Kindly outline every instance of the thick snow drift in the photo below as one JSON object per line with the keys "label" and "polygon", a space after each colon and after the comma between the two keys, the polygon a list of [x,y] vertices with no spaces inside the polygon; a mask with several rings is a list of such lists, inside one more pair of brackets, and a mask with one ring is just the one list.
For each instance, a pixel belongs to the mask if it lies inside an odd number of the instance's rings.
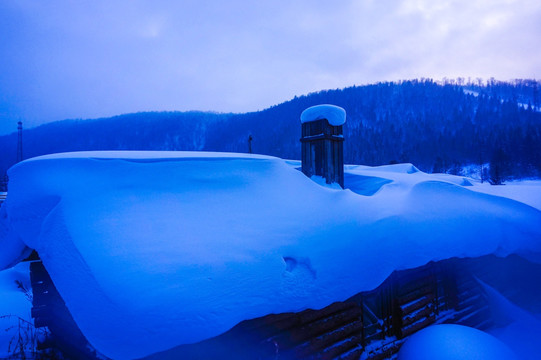
{"label": "thick snow drift", "polygon": [[12,258],[2,257],[1,269],[21,258],[26,246],[37,250],[70,311],[88,340],[102,353],[115,359],[137,358],[185,343],[195,342],[224,332],[242,320],[275,313],[322,307],[378,286],[393,270],[420,266],[429,261],[458,256],[541,254],[541,211],[517,201],[471,191],[462,178],[428,176],[409,164],[376,168],[352,165],[346,168],[346,190],[336,190],[318,185],[293,168],[296,163],[270,157],[235,154],[161,152],[96,152],[60,154],[31,159],[18,164],[10,170],[10,191],[5,205],[7,230],[0,240],[0,247],[11,247]]}

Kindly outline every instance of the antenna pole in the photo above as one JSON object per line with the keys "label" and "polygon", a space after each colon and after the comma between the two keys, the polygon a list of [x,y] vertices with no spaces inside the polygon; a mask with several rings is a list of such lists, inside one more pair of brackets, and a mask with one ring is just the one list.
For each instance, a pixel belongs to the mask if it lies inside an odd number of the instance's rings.
{"label": "antenna pole", "polygon": [[18,123],[18,133],[17,152],[17,162],[19,162],[23,160],[23,152],[22,133],[22,123],[20,120]]}

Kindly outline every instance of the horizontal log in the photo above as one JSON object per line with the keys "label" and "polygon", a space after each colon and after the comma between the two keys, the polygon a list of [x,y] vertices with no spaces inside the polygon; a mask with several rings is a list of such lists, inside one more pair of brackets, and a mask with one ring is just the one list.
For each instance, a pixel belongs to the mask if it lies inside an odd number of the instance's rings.
{"label": "horizontal log", "polygon": [[465,316],[456,319],[456,324],[477,328],[478,325],[483,323],[491,318],[490,308],[485,307],[476,310]]}
{"label": "horizontal log", "polygon": [[357,348],[340,357],[340,360],[359,360],[364,351],[364,349],[362,348]]}
{"label": "horizontal log", "polygon": [[365,340],[367,344],[377,340],[381,340],[385,338],[385,334],[382,330],[378,330],[380,331],[373,333],[369,335],[365,335]]}
{"label": "horizontal log", "polygon": [[382,331],[382,326],[378,323],[373,323],[369,325],[368,325],[365,324],[364,328],[365,334],[369,335],[371,334],[378,333]]}
{"label": "horizontal log", "polygon": [[404,317],[402,320],[402,327],[406,327],[424,318],[428,317],[434,313],[434,310],[432,306],[425,306],[427,307],[423,308],[416,312]]}
{"label": "horizontal log", "polygon": [[329,317],[319,320],[297,328],[293,328],[275,337],[274,340],[278,343],[280,348],[285,349],[289,349],[311,338],[336,329],[349,322],[360,318],[362,310],[358,307],[346,310],[340,313],[334,314]]}
{"label": "horizontal log", "polygon": [[309,340],[305,343],[300,345],[294,349],[297,358],[301,358],[316,354],[320,351],[348,338],[353,333],[362,331],[363,323],[359,320],[347,324],[342,327]]}
{"label": "horizontal log", "polygon": [[405,305],[422,297],[430,294],[435,295],[435,291],[436,289],[434,286],[430,285],[424,285],[411,292],[410,293],[399,296],[397,299],[399,305]]}
{"label": "horizontal log", "polygon": [[486,305],[487,304],[487,300],[480,294],[476,294],[468,298],[466,298],[459,302],[459,303],[456,308],[457,311],[461,311],[468,308],[472,307],[478,308]]}
{"label": "horizontal log", "polygon": [[434,303],[435,299],[435,295],[431,293],[424,295],[416,300],[416,301],[405,304],[401,306],[401,310],[404,315],[410,314],[411,313],[427,305],[427,304],[431,304]]}
{"label": "horizontal log", "polygon": [[362,338],[359,334],[351,337],[346,340],[331,347],[327,348],[319,354],[318,358],[322,360],[329,360],[334,359],[342,355],[347,353],[353,349],[360,346],[362,343]]}
{"label": "horizontal log", "polygon": [[366,360],[382,360],[391,358],[391,356],[397,353],[400,349],[400,348],[403,343],[399,341],[392,344],[391,344],[387,347],[383,349],[378,349],[372,353],[372,354],[365,357]]}
{"label": "horizontal log", "polygon": [[319,310],[308,309],[298,313],[271,314],[260,318],[244,321],[234,327],[231,331],[236,338],[241,337],[247,338],[258,342],[292,329],[307,325],[311,323],[330,316],[358,306],[355,302],[337,302]]}
{"label": "horizontal log", "polygon": [[436,319],[435,316],[430,316],[421,321],[413,324],[408,327],[402,329],[402,336],[400,337],[404,338],[428,326],[434,323]]}
{"label": "horizontal log", "polygon": [[402,297],[406,296],[411,293],[424,288],[431,287],[435,293],[436,287],[436,277],[431,274],[425,277],[413,279],[405,283],[401,283],[397,289],[397,296]]}

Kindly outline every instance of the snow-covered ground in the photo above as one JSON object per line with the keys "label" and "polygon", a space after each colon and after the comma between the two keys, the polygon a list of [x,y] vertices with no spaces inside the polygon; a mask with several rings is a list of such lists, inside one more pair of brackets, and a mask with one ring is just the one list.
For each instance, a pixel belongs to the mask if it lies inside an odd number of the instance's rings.
{"label": "snow-covered ground", "polygon": [[[242,320],[269,314],[322,307],[378,286],[392,271],[420,266],[432,260],[493,254],[503,256],[515,253],[536,261],[541,259],[541,207],[537,182],[491,187],[462,177],[421,173],[411,163],[376,167],[346,166],[346,190],[319,185],[295,169],[300,163],[271,157],[239,154],[164,152],[94,152],[50,155],[25,161],[10,169],[10,193],[2,208],[0,240],[0,268],[6,268],[28,254],[28,248],[36,249],[77,323],[90,342],[104,354],[115,359],[137,358],[184,343],[195,342],[224,332]],[[11,287],[9,294],[19,294]]]}
{"label": "snow-covered ground", "polygon": [[22,342],[25,346],[26,351],[31,350],[34,344],[31,338],[35,331],[31,325],[32,321],[30,314],[31,304],[31,299],[28,297],[30,288],[29,269],[28,263],[20,263],[14,267],[0,272],[0,359],[4,358],[19,351],[18,345],[19,341],[19,334],[23,335]]}
{"label": "snow-covered ground", "polygon": [[521,181],[511,181],[504,184],[506,185],[493,186],[487,183],[477,184],[472,189],[472,190],[492,195],[510,198],[541,210],[541,181],[537,180],[525,180]]}

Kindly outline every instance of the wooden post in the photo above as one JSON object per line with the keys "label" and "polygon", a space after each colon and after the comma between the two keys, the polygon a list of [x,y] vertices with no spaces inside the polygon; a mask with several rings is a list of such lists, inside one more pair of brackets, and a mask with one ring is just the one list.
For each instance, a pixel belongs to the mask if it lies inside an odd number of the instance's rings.
{"label": "wooden post", "polygon": [[319,105],[307,109],[301,114],[302,132],[302,136],[300,140],[302,144],[302,171],[307,177],[320,176],[324,178],[327,184],[338,183],[342,188],[344,187],[343,132],[343,126],[346,117],[344,109],[333,105]]}

